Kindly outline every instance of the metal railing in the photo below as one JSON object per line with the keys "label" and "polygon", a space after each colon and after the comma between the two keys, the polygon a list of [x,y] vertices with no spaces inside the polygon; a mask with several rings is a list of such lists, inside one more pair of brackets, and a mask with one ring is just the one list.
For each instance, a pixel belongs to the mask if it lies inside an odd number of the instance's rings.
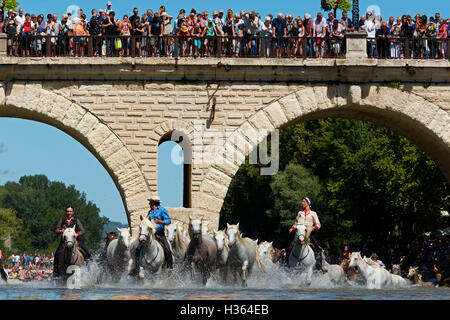
{"label": "metal railing", "polygon": [[108,35],[98,36],[43,36],[39,35],[29,36],[8,36],[7,56],[34,57],[176,57],[205,57],[278,58],[341,58],[345,56],[346,46],[345,38],[341,39],[329,37],[322,38],[302,37],[275,37],[253,36],[234,37],[230,36],[177,36],[173,35],[159,36],[112,36]]}
{"label": "metal railing", "polygon": [[387,38],[382,38],[368,39],[368,55],[371,58],[386,59],[450,59],[450,38],[436,39],[438,38],[416,38],[394,37]]}
{"label": "metal railing", "polygon": [[[319,38],[309,37],[275,37],[253,36],[234,37],[230,36],[177,36],[173,35],[159,36],[113,36],[109,35],[95,36],[43,36],[39,35],[21,36],[8,36],[7,56],[34,57],[181,57],[228,57],[251,58],[344,58],[346,53],[346,38],[341,39],[330,37]],[[367,52],[369,58],[388,59],[450,59],[450,39],[389,37],[391,38],[380,38],[368,39]]]}

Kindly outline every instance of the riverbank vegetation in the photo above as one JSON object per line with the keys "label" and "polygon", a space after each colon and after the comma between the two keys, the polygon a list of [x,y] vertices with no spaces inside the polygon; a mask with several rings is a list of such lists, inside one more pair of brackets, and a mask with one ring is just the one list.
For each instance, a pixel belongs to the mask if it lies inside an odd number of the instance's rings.
{"label": "riverbank vegetation", "polygon": [[288,231],[301,207],[301,197],[306,196],[311,197],[313,210],[318,212],[322,225],[319,237],[321,242],[333,250],[341,250],[347,243],[354,248],[368,242],[384,244],[394,239],[407,242],[423,232],[448,226],[449,220],[441,214],[443,203],[442,198],[450,194],[450,185],[434,162],[420,149],[408,140],[386,129],[369,122],[339,119],[324,119],[297,124],[280,130],[280,170],[275,176],[260,176],[260,165],[251,165],[247,162],[241,166],[231,183],[221,211],[220,228],[224,228],[227,223],[239,222],[245,236],[271,241],[278,247],[286,247],[288,239]]}
{"label": "riverbank vegetation", "polygon": [[86,195],[75,189],[74,185],[66,186],[63,182],[51,181],[44,175],[22,176],[18,182],[7,182],[4,186],[0,186],[0,240],[10,239],[11,251],[24,252],[30,252],[53,253],[56,249],[60,240],[55,231],[55,227],[60,218],[65,217],[65,209],[69,204],[75,208],[75,216],[80,219],[86,231],[83,238],[87,246],[92,250],[98,249],[103,243],[103,226],[109,222],[108,218],[99,216],[100,210],[93,202],[86,200]]}

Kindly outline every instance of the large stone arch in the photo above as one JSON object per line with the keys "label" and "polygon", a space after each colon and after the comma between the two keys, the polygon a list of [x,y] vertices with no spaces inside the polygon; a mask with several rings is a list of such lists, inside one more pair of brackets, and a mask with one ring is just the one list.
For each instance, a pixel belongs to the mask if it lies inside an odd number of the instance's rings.
{"label": "large stone arch", "polygon": [[[230,183],[242,163],[256,145],[251,143],[248,139],[239,139],[243,133],[264,128],[269,132],[299,122],[328,117],[337,117],[369,121],[379,124],[405,137],[423,149],[438,165],[448,180],[450,180],[450,114],[445,111],[438,106],[412,91],[406,91],[382,85],[341,85],[309,85],[269,104],[244,121],[225,142],[223,148],[227,154],[232,153],[237,154],[237,159],[231,161],[223,157],[224,152],[218,155],[206,174],[200,187],[200,192],[196,193],[193,200],[194,205],[218,221],[218,215],[220,211]],[[257,137],[257,143],[261,142],[267,135],[262,134]]]}
{"label": "large stone arch", "polygon": [[127,215],[128,222],[134,233],[138,229],[141,215],[145,215],[148,208],[148,202],[149,188],[138,164],[120,138],[102,121],[87,109],[55,93],[43,89],[40,83],[12,83],[0,89],[0,117],[13,117],[39,121],[55,127],[70,135],[90,151],[102,164],[112,178],[122,198]]}

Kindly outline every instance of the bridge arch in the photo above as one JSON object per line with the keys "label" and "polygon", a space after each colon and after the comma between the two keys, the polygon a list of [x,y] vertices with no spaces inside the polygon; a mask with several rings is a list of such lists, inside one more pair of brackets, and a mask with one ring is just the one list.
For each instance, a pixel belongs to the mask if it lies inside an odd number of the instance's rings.
{"label": "bridge arch", "polygon": [[149,188],[138,163],[133,157],[123,142],[113,131],[109,126],[88,110],[80,105],[55,93],[43,89],[40,83],[12,83],[0,89],[0,117],[8,117],[19,118],[37,121],[53,126],[68,134],[84,146],[94,155],[107,171],[113,180],[122,198],[127,215],[128,222],[134,233],[139,226],[140,216],[145,215],[148,209],[148,202]]}
{"label": "bridge arch", "polygon": [[[329,117],[337,117],[358,120],[370,121],[387,128],[407,138],[425,151],[438,165],[446,178],[450,181],[450,114],[423,96],[411,91],[401,90],[388,86],[368,84],[360,85],[315,85],[311,84],[293,92],[265,106],[243,122],[224,143],[222,152],[216,156],[214,163],[207,172],[200,187],[200,191],[193,198],[193,206],[200,209],[214,220],[218,220],[222,205],[232,179],[249,154],[268,134],[258,134],[256,143],[240,138],[250,132],[256,132],[260,129],[265,129],[269,133],[281,128],[300,122]],[[231,161],[223,156],[230,153],[237,154],[236,158]]]}

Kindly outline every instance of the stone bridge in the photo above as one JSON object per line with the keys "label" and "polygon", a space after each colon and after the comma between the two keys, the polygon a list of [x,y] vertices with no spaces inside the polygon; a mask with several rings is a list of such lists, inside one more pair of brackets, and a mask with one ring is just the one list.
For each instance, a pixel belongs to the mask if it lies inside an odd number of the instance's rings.
{"label": "stone bridge", "polygon": [[[228,59],[204,58],[200,59],[140,58],[28,58],[0,57],[0,116],[36,120],[56,127],[73,137],[95,155],[111,176],[121,195],[133,233],[137,230],[140,216],[148,213],[148,195],[158,192],[158,147],[161,142],[168,140],[173,132],[182,132],[186,139],[181,143],[194,145],[183,148],[187,157],[196,153],[195,138],[201,136],[204,145],[215,146],[217,153],[212,162],[193,162],[184,166],[184,208],[168,208],[172,218],[186,222],[189,214],[202,215],[211,222],[210,227],[217,228],[221,208],[230,182],[247,155],[266,135],[258,134],[257,141],[232,139],[239,133],[264,129],[268,132],[299,122],[327,117],[337,117],[370,121],[394,131],[407,138],[425,151],[438,165],[450,181],[450,61],[408,60],[376,60],[347,56],[347,59]],[[225,138],[218,143],[204,138],[213,132],[221,132]],[[234,155],[232,159],[225,155]]]}

